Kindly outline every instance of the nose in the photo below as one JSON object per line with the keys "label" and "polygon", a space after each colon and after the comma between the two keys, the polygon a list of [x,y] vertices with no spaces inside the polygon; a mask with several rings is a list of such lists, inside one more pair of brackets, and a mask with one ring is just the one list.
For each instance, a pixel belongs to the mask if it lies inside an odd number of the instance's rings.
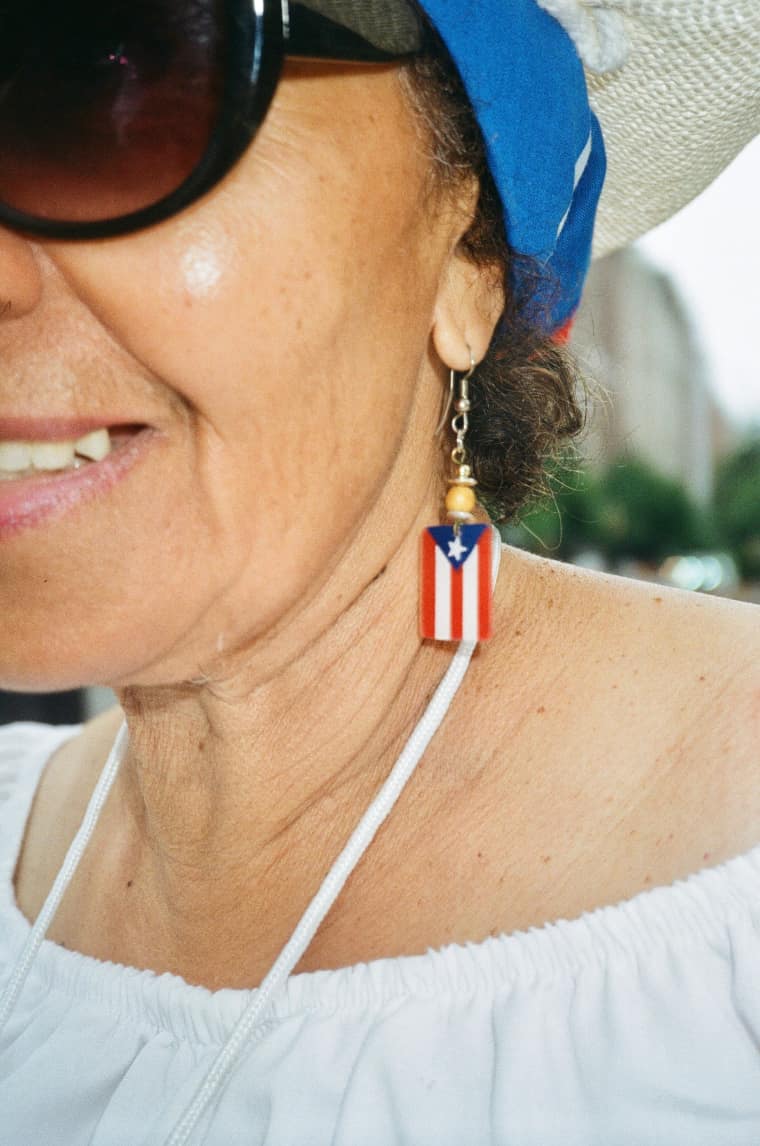
{"label": "nose", "polygon": [[0,226],[0,324],[25,316],[36,307],[42,294],[42,275],[31,243],[23,237]]}

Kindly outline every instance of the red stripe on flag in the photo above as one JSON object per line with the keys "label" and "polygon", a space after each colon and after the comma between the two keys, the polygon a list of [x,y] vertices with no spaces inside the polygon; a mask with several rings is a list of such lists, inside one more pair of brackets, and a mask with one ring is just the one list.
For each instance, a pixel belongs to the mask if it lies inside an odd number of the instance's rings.
{"label": "red stripe on flag", "polygon": [[435,552],[436,544],[429,532],[424,530],[421,539],[420,613],[420,628],[422,638],[435,639]]}
{"label": "red stripe on flag", "polygon": [[452,566],[451,573],[451,640],[462,640],[463,606],[463,571],[461,566],[455,570]]}
{"label": "red stripe on flag", "polygon": [[492,635],[492,543],[493,535],[492,528],[488,527],[480,539],[479,550],[479,590],[478,594],[479,604],[479,640],[489,639]]}

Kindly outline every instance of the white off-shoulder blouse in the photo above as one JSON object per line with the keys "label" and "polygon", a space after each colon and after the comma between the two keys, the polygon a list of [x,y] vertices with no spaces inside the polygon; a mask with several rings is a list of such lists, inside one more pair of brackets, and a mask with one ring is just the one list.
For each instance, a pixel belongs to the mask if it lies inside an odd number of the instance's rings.
{"label": "white off-shoulder blouse", "polygon": [[[759,846],[741,857],[618,904],[521,933],[333,970],[292,975],[258,1026],[231,1078],[190,1139],[211,1146],[760,1146],[760,850]],[[0,1146],[153,1146],[164,1141],[254,992],[193,987],[178,977],[100,961],[44,941],[0,1039]],[[76,729],[19,723],[0,730],[0,988],[31,930],[15,902],[12,877],[37,783],[48,757]]]}

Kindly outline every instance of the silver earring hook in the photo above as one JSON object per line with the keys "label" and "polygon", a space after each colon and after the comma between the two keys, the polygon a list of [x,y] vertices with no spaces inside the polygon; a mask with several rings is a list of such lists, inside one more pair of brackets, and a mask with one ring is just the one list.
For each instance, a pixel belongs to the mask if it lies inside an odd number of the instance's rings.
{"label": "silver earring hook", "polygon": [[[448,396],[446,402],[441,419],[435,431],[433,436],[437,437],[440,433],[447,419],[452,403],[454,391],[454,385],[456,370],[450,369],[450,383]],[[468,352],[470,357],[470,367],[466,374],[462,375],[462,382],[466,383],[470,380],[474,373],[476,366],[474,355],[470,346],[466,343]]]}

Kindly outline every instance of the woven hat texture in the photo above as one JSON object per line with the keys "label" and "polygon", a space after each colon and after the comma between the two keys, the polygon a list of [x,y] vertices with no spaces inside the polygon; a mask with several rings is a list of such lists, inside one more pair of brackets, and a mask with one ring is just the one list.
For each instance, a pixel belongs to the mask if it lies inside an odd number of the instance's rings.
{"label": "woven hat texture", "polygon": [[602,126],[607,152],[608,168],[597,216],[593,250],[596,257],[621,247],[674,214],[710,184],[760,129],[760,0],[603,0],[595,4],[572,0],[538,0],[570,33],[584,62],[590,102]]}

